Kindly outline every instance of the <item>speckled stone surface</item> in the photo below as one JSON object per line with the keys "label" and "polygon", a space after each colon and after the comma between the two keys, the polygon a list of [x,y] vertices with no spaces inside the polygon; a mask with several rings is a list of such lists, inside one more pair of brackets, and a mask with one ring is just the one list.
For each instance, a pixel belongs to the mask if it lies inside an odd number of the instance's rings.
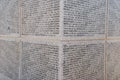
{"label": "speckled stone surface", "polygon": [[105,16],[106,4],[106,0],[64,0],[64,33],[63,31],[64,35],[64,36],[69,37],[67,36],[74,37],[95,37],[100,38],[98,37],[103,37],[105,36],[104,32],[105,34]]}
{"label": "speckled stone surface", "polygon": [[22,48],[23,46],[22,61],[22,69],[21,80],[58,80],[58,55],[59,47],[54,45],[40,44],[30,43],[24,42]]}
{"label": "speckled stone surface", "polygon": [[19,32],[19,19],[18,16],[19,18],[19,13],[18,0],[0,0],[0,35],[16,34],[20,33]]}
{"label": "speckled stone surface", "polygon": [[116,42],[112,41],[114,42],[110,41],[112,42],[108,41],[107,46],[107,80],[120,80],[120,44],[119,40],[118,42]]}
{"label": "speckled stone surface", "polygon": [[18,80],[19,72],[19,56],[18,47],[18,43],[13,41],[6,41],[0,40],[0,80]]}
{"label": "speckled stone surface", "polygon": [[109,20],[108,29],[108,36],[111,37],[120,37],[120,0],[109,0],[109,8],[108,6],[109,11],[108,20]]}
{"label": "speckled stone surface", "polygon": [[63,80],[104,80],[104,43],[88,43],[84,42],[86,43],[80,43],[80,42],[77,44],[64,44],[63,53],[64,51],[64,57],[63,72]]}
{"label": "speckled stone surface", "polygon": [[59,34],[59,5],[60,7],[59,2],[59,0],[23,0],[22,5],[22,19],[23,17],[22,26],[23,24],[22,34],[27,35],[32,35],[47,36],[55,36]]}
{"label": "speckled stone surface", "polygon": [[[114,37],[120,37],[120,0],[0,0],[0,80],[120,80],[120,39]],[[13,36],[17,34],[19,36]]]}

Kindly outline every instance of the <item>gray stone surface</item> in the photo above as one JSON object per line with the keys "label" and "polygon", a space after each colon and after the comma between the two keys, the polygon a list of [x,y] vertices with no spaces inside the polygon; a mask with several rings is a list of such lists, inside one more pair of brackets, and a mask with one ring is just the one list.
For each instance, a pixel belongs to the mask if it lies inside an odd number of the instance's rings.
{"label": "gray stone surface", "polygon": [[[97,40],[93,38],[100,38],[105,36],[105,22],[108,22],[106,29],[108,33],[108,37],[120,37],[120,0],[5,0],[0,0],[0,76],[0,80],[120,80],[120,41],[110,41],[105,38],[100,41],[95,41]],[[22,33],[22,36],[18,37],[10,36],[14,34],[18,35],[19,34]],[[20,47],[19,42],[9,40],[20,40],[22,44]],[[108,9],[109,14],[104,15]],[[105,40],[108,42],[104,48]],[[80,38],[86,38],[87,42]],[[42,43],[42,42],[45,38],[46,43]],[[108,1],[108,8],[107,6],[105,1]],[[50,36],[48,37],[43,37],[41,40],[41,36]],[[105,19],[108,15],[108,19],[105,21]],[[61,36],[61,37],[54,38],[56,36]],[[56,44],[48,44],[52,42]],[[56,45],[57,42],[60,45]],[[6,36],[1,36],[2,35],[8,35]],[[62,2],[59,1],[63,1],[63,5]],[[62,14],[63,11],[63,16]],[[63,19],[63,24],[62,22]]]}
{"label": "gray stone surface", "polygon": [[64,80],[104,80],[104,44],[102,43],[89,43],[85,44],[87,43],[83,44],[79,43],[77,45],[75,44],[65,44],[63,49],[64,55],[63,73]]}
{"label": "gray stone surface", "polygon": [[16,42],[10,41],[6,41],[0,40],[0,80],[18,80],[19,70],[19,56],[18,47],[18,43]]}
{"label": "gray stone surface", "polygon": [[22,22],[23,28],[22,32],[23,30],[23,34],[28,35],[33,35],[48,36],[54,36],[58,34],[59,34],[59,5],[60,7],[59,2],[59,0],[23,0],[22,6],[23,12],[22,10],[23,14],[22,16],[23,21]]}
{"label": "gray stone surface", "polygon": [[18,34],[19,30],[18,21],[18,16],[19,18],[18,14],[19,16],[18,11],[19,11],[18,6],[18,0],[0,0],[0,35],[14,34]]}
{"label": "gray stone surface", "polygon": [[79,37],[102,37],[106,36],[104,35],[105,31],[105,14],[106,4],[106,0],[64,0],[64,36]]}
{"label": "gray stone surface", "polygon": [[120,37],[120,0],[109,0],[109,19],[108,32],[108,36],[111,37]]}
{"label": "gray stone surface", "polygon": [[120,42],[109,42],[108,40],[107,49],[107,80],[120,80]]}
{"label": "gray stone surface", "polygon": [[54,45],[41,44],[31,43],[24,42],[23,45],[22,63],[22,69],[21,80],[58,80],[58,57],[59,47]]}

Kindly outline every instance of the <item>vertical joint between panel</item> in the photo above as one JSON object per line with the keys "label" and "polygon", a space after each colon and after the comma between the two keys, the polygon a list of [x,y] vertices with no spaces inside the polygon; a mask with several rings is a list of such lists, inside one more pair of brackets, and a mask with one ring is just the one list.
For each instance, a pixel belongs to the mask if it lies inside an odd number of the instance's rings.
{"label": "vertical joint between panel", "polygon": [[107,41],[108,37],[108,32],[109,20],[108,21],[109,15],[109,0],[106,0],[106,8],[105,21],[105,38]]}
{"label": "vertical joint between panel", "polygon": [[108,37],[108,33],[109,29],[108,31],[109,21],[109,0],[106,0],[106,8],[105,21],[105,45],[104,56],[105,60],[104,58],[104,66],[105,64],[104,68],[105,66],[105,72],[104,70],[105,74],[104,72],[105,78],[105,80],[107,80],[107,43]]}
{"label": "vertical joint between panel", "polygon": [[59,66],[58,70],[59,68],[58,75],[58,80],[63,80],[63,46],[64,45],[60,44],[59,49]]}
{"label": "vertical joint between panel", "polygon": [[19,48],[19,80],[21,80],[22,67],[22,43],[20,39]]}
{"label": "vertical joint between panel", "polygon": [[18,1],[19,7],[19,32],[21,38],[22,32],[22,0],[20,0]]}
{"label": "vertical joint between panel", "polygon": [[64,0],[60,0],[60,4],[58,5],[60,5],[59,10],[59,14],[60,12],[59,17],[59,29],[60,27],[59,31],[59,35],[61,38],[59,39],[62,39],[63,35],[64,30],[63,32],[64,24]]}

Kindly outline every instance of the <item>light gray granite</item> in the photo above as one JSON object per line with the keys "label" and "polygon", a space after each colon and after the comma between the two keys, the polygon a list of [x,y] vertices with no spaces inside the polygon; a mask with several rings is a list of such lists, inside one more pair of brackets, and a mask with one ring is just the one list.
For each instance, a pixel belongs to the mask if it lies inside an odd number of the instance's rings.
{"label": "light gray granite", "polygon": [[59,5],[60,7],[59,2],[59,0],[23,0],[22,5],[22,17],[23,21],[22,22],[23,27],[22,31],[23,35],[32,35],[47,36],[54,36],[59,34]]}
{"label": "light gray granite", "polygon": [[18,43],[16,42],[10,41],[6,41],[0,40],[0,80],[18,80],[19,70],[19,56],[18,47]]}
{"label": "light gray granite", "polygon": [[42,44],[31,43],[23,42],[23,49],[22,53],[23,51],[22,58],[22,69],[21,80],[58,80],[58,59],[59,47],[54,45]]}
{"label": "light gray granite", "polygon": [[104,37],[105,35],[105,18],[106,4],[106,0],[64,0],[64,36],[69,37],[67,36],[72,37],[95,37],[99,38],[100,37]]}
{"label": "light gray granite", "polygon": [[64,58],[63,71],[63,75],[64,79],[62,80],[104,80],[104,44],[102,43],[88,43],[82,44],[84,43],[79,43],[77,44],[64,44],[63,53],[64,51]]}
{"label": "light gray granite", "polygon": [[120,42],[119,41],[117,42],[109,42],[108,40],[107,47],[107,80],[120,80]]}
{"label": "light gray granite", "polygon": [[18,10],[19,12],[18,5],[18,0],[0,0],[0,35],[5,35],[14,34],[18,34],[19,32],[19,28],[18,23],[19,21],[18,16],[19,18]]}
{"label": "light gray granite", "polygon": [[109,9],[108,7],[109,11],[109,19],[108,32],[108,37],[120,37],[120,0],[109,0]]}

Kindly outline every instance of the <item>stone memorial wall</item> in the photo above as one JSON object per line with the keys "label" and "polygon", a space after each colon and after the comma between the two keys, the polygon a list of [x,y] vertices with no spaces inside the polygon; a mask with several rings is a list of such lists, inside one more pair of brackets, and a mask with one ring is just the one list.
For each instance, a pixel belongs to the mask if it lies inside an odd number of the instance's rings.
{"label": "stone memorial wall", "polygon": [[0,0],[0,80],[120,80],[120,0]]}

